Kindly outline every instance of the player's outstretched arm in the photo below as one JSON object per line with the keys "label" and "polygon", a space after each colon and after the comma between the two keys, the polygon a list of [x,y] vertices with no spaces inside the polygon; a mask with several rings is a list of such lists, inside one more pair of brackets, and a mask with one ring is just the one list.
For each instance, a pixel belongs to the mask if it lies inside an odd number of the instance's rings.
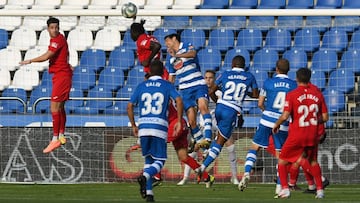
{"label": "player's outstretched arm", "polygon": [[42,55],[32,59],[26,60],[19,62],[20,65],[24,65],[31,64],[33,62],[42,62],[47,60],[51,58],[55,55],[55,53],[49,50],[47,52]]}

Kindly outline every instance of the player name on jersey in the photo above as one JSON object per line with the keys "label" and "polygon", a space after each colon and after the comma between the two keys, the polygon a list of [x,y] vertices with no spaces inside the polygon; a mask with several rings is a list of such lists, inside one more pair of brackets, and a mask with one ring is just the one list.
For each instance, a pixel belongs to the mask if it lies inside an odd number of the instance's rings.
{"label": "player name on jersey", "polygon": [[229,74],[228,79],[236,79],[245,80],[248,78],[242,75],[230,75]]}
{"label": "player name on jersey", "polygon": [[146,87],[155,86],[156,87],[160,87],[161,85],[161,83],[159,82],[147,82],[146,85]]}
{"label": "player name on jersey", "polygon": [[305,99],[310,99],[315,101],[316,102],[320,101],[318,100],[320,99],[316,96],[312,94],[304,94],[300,95],[297,99],[300,103],[301,102]]}
{"label": "player name on jersey", "polygon": [[274,85],[275,89],[277,87],[281,87],[290,88],[290,84],[286,82],[278,82],[274,83]]}

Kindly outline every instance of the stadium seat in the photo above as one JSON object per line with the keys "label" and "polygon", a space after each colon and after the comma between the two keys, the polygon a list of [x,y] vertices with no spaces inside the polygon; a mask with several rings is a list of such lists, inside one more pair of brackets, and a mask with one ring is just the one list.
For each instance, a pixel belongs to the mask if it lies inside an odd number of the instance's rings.
{"label": "stadium seat", "polygon": [[173,0],[161,0],[163,1],[155,0],[147,0],[145,6],[144,4],[144,9],[166,9],[172,6],[173,2]]}
{"label": "stadium seat", "polygon": [[[112,115],[114,114],[119,115],[123,114],[127,115],[127,108],[128,100],[134,92],[135,88],[134,86],[124,86],[117,92],[116,97],[118,100],[114,102],[114,105],[109,107],[105,109],[104,113],[107,114]],[[134,112],[136,116],[138,113],[138,107],[135,107],[135,108]]]}
{"label": "stadium seat", "polygon": [[32,29],[36,31],[41,31],[47,28],[47,24],[46,23],[48,19],[48,17],[44,16],[24,16],[22,27],[27,27]]}
{"label": "stadium seat", "polygon": [[286,8],[289,9],[310,9],[314,7],[314,0],[300,0],[302,1],[296,0],[288,0],[288,2]]}
{"label": "stadium seat", "polygon": [[183,29],[189,26],[189,17],[187,16],[164,16],[162,27],[170,28],[175,29]]}
{"label": "stadium seat", "polygon": [[90,0],[62,0],[62,5],[61,3],[60,9],[84,9],[88,8],[89,3],[90,5]]}
{"label": "stadium seat", "polygon": [[11,81],[11,77],[10,73],[7,68],[1,68],[0,66],[0,91],[2,91],[10,85]]}
{"label": "stadium seat", "polygon": [[320,45],[320,36],[319,32],[315,29],[309,28],[305,28],[300,30],[299,30],[295,33],[294,42],[294,47],[297,48],[302,49],[307,52],[313,52],[319,49]]}
{"label": "stadium seat", "polygon": [[[37,46],[44,46],[48,47],[49,43],[50,43],[50,39],[49,32],[48,33],[47,29],[45,29],[41,31],[40,34],[37,44]],[[61,31],[59,32],[65,36],[64,32],[63,30],[59,30]]]}
{"label": "stadium seat", "polygon": [[241,106],[242,110],[242,113],[249,113],[249,111],[253,108],[257,108],[258,104],[259,103],[255,100],[251,100],[251,97],[247,96],[246,96],[244,101],[243,101]]}
{"label": "stadium seat", "polygon": [[250,16],[249,18],[249,22],[247,28],[255,29],[259,29],[263,32],[266,32],[271,28],[275,26],[275,21],[274,16]]}
{"label": "stadium seat", "polygon": [[229,0],[215,0],[217,1],[211,0],[203,0],[199,7],[201,9],[223,9],[228,8],[229,4]]}
{"label": "stadium seat", "polygon": [[5,4],[4,9],[19,9],[17,10],[25,9],[23,10],[27,9],[31,9],[32,6],[34,2],[34,0],[8,0],[6,6]]}
{"label": "stadium seat", "polygon": [[38,71],[30,67],[24,66],[23,66],[15,72],[12,83],[10,87],[23,89],[27,91],[31,91],[34,87],[39,85],[40,80]]}
{"label": "stadium seat", "polygon": [[352,91],[354,89],[355,85],[355,83],[354,74],[352,70],[342,69],[344,68],[339,68],[334,71],[330,73],[329,80],[329,88],[331,88],[344,93],[348,93]]}
{"label": "stadium seat", "polygon": [[91,0],[91,2],[89,6],[88,4],[88,9],[115,9],[118,3],[118,0],[105,0],[107,1],[101,0]]}
{"label": "stadium seat", "polygon": [[105,67],[106,63],[106,55],[104,51],[105,50],[97,49],[86,49],[82,54],[80,60],[80,66],[83,67],[89,67],[91,71],[92,70],[96,72],[100,71],[101,70]]}
{"label": "stadium seat", "polygon": [[[27,50],[24,57],[24,60],[27,60],[35,58],[47,52],[48,48],[45,46],[37,46],[33,48]],[[36,63],[32,63],[27,65],[27,67],[32,68],[38,71],[43,71],[48,68],[49,64],[48,59],[47,61]]]}
{"label": "stadium seat", "polygon": [[79,58],[78,53],[77,51],[71,48],[69,48],[69,64],[73,66],[71,67],[75,67],[78,66],[79,62]]}
{"label": "stadium seat", "polygon": [[201,49],[197,54],[199,62],[200,67],[203,74],[204,74],[206,70],[211,70],[218,71],[221,64],[221,54],[220,50],[210,47],[206,47],[208,48]]}
{"label": "stadium seat", "polygon": [[124,74],[123,70],[122,70],[117,67],[113,67],[107,66],[100,74],[99,78],[98,85],[103,87],[108,90],[115,91],[116,91],[121,87],[124,85]]}
{"label": "stadium seat", "polygon": [[59,19],[60,23],[60,29],[64,31],[69,31],[74,29],[77,25],[78,21],[77,16],[58,16],[60,17],[55,17]]}
{"label": "stadium seat", "polygon": [[283,58],[288,60],[290,63],[290,68],[296,70],[300,68],[307,68],[308,63],[307,59],[307,55],[305,51],[300,49],[293,48],[293,49],[288,50],[283,53]]}
{"label": "stadium seat", "polygon": [[6,6],[7,1],[8,0],[0,0],[0,9],[4,8],[5,4]]}
{"label": "stadium seat", "polygon": [[8,45],[8,33],[5,29],[1,29],[0,27],[0,49],[6,48]]}
{"label": "stadium seat", "polygon": [[61,2],[61,0],[50,0],[52,1],[46,0],[35,0],[34,4],[33,4],[31,9],[42,9],[47,10],[56,9],[60,8]]}
{"label": "stadium seat", "polygon": [[317,70],[312,70],[311,73],[312,71],[311,78],[311,83],[315,85],[320,89],[322,90],[325,89],[326,85],[326,80],[325,73],[323,71]]}
{"label": "stadium seat", "polygon": [[349,33],[349,32],[351,33],[358,29],[360,26],[360,17],[358,16],[335,16],[334,21],[334,27],[338,30],[343,30]]}
{"label": "stadium seat", "polygon": [[342,2],[343,4],[342,0],[319,0],[315,1],[317,2],[315,6],[315,9],[330,9],[341,8],[342,6]]}
{"label": "stadium seat", "polygon": [[254,107],[250,108],[250,109],[248,113],[250,115],[262,115],[262,110],[258,107]]}
{"label": "stadium seat", "polygon": [[334,50],[330,50],[322,49],[315,52],[312,59],[312,64],[311,68],[312,70],[321,71],[328,73],[336,69],[338,64],[337,58],[337,54]]}
{"label": "stadium seat", "polygon": [[266,36],[265,45],[266,48],[274,50],[279,52],[283,52],[291,46],[291,33],[288,31],[284,29],[280,28],[275,28],[277,29],[270,29],[267,34]]}
{"label": "stadium seat", "polygon": [[84,27],[91,30],[92,31],[97,31],[105,26],[105,20],[106,22],[105,16],[80,16],[80,18],[78,24],[79,27]]}
{"label": "stadium seat", "polygon": [[238,47],[242,47],[246,49],[251,52],[253,52],[261,48],[263,43],[262,34],[260,30],[258,29],[244,29],[239,31],[237,38],[237,42],[236,46]]}
{"label": "stadium seat", "polygon": [[201,4],[201,0],[174,0],[174,4],[170,7],[173,9],[194,9],[200,5]]}
{"label": "stadium seat", "polygon": [[21,53],[20,50],[14,47],[9,47],[9,46],[4,49],[0,49],[0,66],[1,68],[5,68],[10,71],[14,71],[15,70],[19,67],[19,63],[22,59]]}
{"label": "stadium seat", "polygon": [[268,72],[264,70],[256,69],[256,67],[250,67],[249,71],[253,74],[257,82],[258,87],[261,88],[263,87],[263,84],[265,80],[269,78],[268,73]]}
{"label": "stadium seat", "polygon": [[[109,107],[112,106],[113,101],[111,100],[112,96],[112,92],[101,86],[95,86],[94,88],[90,89],[88,93],[87,98],[100,99],[98,100],[84,100],[85,103],[84,106],[78,107],[74,109],[74,113],[77,114],[96,114],[103,113],[104,110]],[[105,100],[108,99],[110,100]]]}
{"label": "stadium seat", "polygon": [[80,89],[83,91],[93,88],[95,85],[96,79],[96,75],[94,71],[88,67],[86,67],[78,66],[77,68],[76,66],[73,72],[72,85],[75,88]]}
{"label": "stadium seat", "polygon": [[244,57],[245,58],[245,62],[247,69],[250,65],[250,55],[248,51],[244,48],[240,47],[236,47],[232,49],[231,49],[226,52],[223,65],[221,69],[221,71],[230,70],[232,65],[232,60],[235,56],[240,55]]}
{"label": "stadium seat", "polygon": [[218,21],[217,16],[193,16],[192,19],[192,23],[191,25],[193,28],[200,29],[198,28],[210,30],[211,29],[218,26]]}
{"label": "stadium seat", "polygon": [[342,8],[349,9],[359,9],[360,7],[360,1],[356,0],[344,0],[344,4],[343,4]]}
{"label": "stadium seat", "polygon": [[127,78],[126,81],[126,86],[130,86],[135,87],[141,82],[145,80],[144,79],[145,74],[142,66],[138,65],[139,66],[136,66],[128,72]]}
{"label": "stadium seat", "polygon": [[323,48],[338,51],[336,52],[341,52],[345,50],[347,47],[348,42],[348,38],[346,32],[343,30],[334,29],[330,29],[330,30],[325,32],[322,39],[322,43],[321,48]]}
{"label": "stadium seat", "polygon": [[101,30],[98,31],[95,38],[93,48],[97,49],[101,49],[105,51],[111,51],[115,49],[115,47],[116,47],[120,46],[121,42],[121,35],[119,31],[113,27],[106,26]]}
{"label": "stadium seat", "polygon": [[221,51],[226,51],[231,48],[234,47],[234,31],[229,29],[225,29],[221,28],[222,29],[215,29],[211,31],[209,36],[208,45],[210,47],[219,49]]}
{"label": "stadium seat", "polygon": [[167,46],[166,48],[164,37],[170,34],[175,34],[178,32],[174,29],[162,28],[158,28],[153,32],[153,36],[160,42],[161,46],[161,50],[165,52],[167,50]]}
{"label": "stadium seat", "polygon": [[221,28],[225,28],[234,30],[238,30],[240,28],[244,28],[246,25],[246,16],[223,16],[221,17],[220,26]]}
{"label": "stadium seat", "polygon": [[278,9],[285,8],[286,4],[286,0],[261,0],[260,3],[257,8],[260,9]]}
{"label": "stadium seat", "polygon": [[229,8],[234,9],[253,9],[257,8],[258,4],[258,0],[232,0],[231,4]]}
{"label": "stadium seat", "polygon": [[325,32],[332,25],[332,21],[331,16],[307,16],[305,21],[306,27],[312,27],[316,29],[321,33]]}
{"label": "stadium seat", "polygon": [[[42,86],[38,86],[31,91],[31,93],[28,106],[27,107],[27,112],[30,113],[46,113],[50,112],[50,99],[46,99],[46,97],[52,98],[51,97],[52,88],[50,87]],[[34,107],[34,103],[35,105],[35,110]],[[36,101],[36,105],[35,103]]]}
{"label": "stadium seat", "polygon": [[274,50],[263,48],[263,49],[256,51],[253,58],[253,67],[256,70],[266,71],[267,72],[272,71],[275,69],[277,60],[279,59],[278,53]]}
{"label": "stadium seat", "polygon": [[36,45],[37,39],[35,30],[34,30],[30,28],[21,27],[21,28],[14,30],[11,36],[11,39],[9,45],[21,50],[22,51],[24,51]]}
{"label": "stadium seat", "polygon": [[121,46],[116,48],[111,52],[110,51],[110,55],[108,59],[108,66],[114,66],[124,71],[131,69],[134,65],[135,58],[134,53],[134,51]]}
{"label": "stadium seat", "polygon": [[360,49],[360,30],[355,31],[352,35],[351,40],[349,44],[349,49]]}
{"label": "stadium seat", "polygon": [[76,27],[75,29],[70,31],[68,35],[67,40],[69,48],[75,49],[77,51],[83,51],[91,47],[93,43],[93,36],[91,31],[90,30],[90,29],[82,27]]}
{"label": "stadium seat", "polygon": [[[295,80],[296,80],[296,70],[290,68],[290,69],[287,74],[290,79]],[[275,73],[274,73],[273,77],[277,74]]]}
{"label": "stadium seat", "polygon": [[40,84],[40,86],[45,87],[52,87],[52,80],[53,74],[51,74],[47,71],[44,71],[42,74]]}
{"label": "stadium seat", "polygon": [[348,50],[344,52],[341,58],[340,64],[340,68],[343,69],[351,71],[355,73],[360,73],[360,50],[352,49],[348,49]]}
{"label": "stadium seat", "polygon": [[0,16],[0,28],[8,31],[12,31],[20,27],[22,23],[22,17],[20,16]]}
{"label": "stadium seat", "polygon": [[131,25],[134,21],[134,19],[130,18],[125,18],[122,16],[108,16],[108,17],[107,21],[106,26],[111,27],[118,30],[119,31],[125,31],[129,29]]}
{"label": "stadium seat", "polygon": [[147,31],[153,31],[157,28],[161,26],[162,22],[161,16],[142,16],[142,19],[146,20],[146,23],[144,25],[144,29]]}
{"label": "stadium seat", "polygon": [[130,30],[127,30],[124,35],[123,42],[122,40],[122,45],[120,46],[126,47],[128,49],[136,50],[136,43],[132,40]]}
{"label": "stadium seat", "polygon": [[180,36],[181,40],[181,41],[186,42],[191,42],[195,48],[196,49],[198,50],[204,47],[206,41],[205,34],[204,30],[200,29],[193,28],[195,29],[186,29],[182,31]]}
{"label": "stadium seat", "polygon": [[75,109],[83,106],[84,104],[84,100],[82,99],[84,96],[84,94],[82,90],[74,87],[73,86],[70,90],[70,100],[68,100],[65,104],[65,111],[68,113],[73,113]]}
{"label": "stadium seat", "polygon": [[295,32],[303,27],[304,21],[302,16],[279,16],[277,25],[280,29],[281,28],[285,29],[291,32]]}
{"label": "stadium seat", "polygon": [[327,88],[321,93],[323,93],[328,110],[328,113],[331,115],[336,114],[334,113],[340,112],[345,110],[345,105],[346,105],[345,101],[345,97],[344,93],[336,90],[332,88]]}
{"label": "stadium seat", "polygon": [[[27,95],[25,90],[20,88],[6,88],[2,93],[2,100],[0,100],[0,113],[7,113],[5,114],[12,113],[19,113],[21,114],[26,112]],[[3,99],[6,97],[12,97],[15,99]]]}

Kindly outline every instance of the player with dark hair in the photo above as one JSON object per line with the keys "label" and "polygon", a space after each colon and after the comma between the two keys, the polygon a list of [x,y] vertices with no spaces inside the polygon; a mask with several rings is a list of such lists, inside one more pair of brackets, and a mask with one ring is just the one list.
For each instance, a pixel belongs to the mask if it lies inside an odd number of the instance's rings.
{"label": "player with dark hair", "polygon": [[[163,65],[161,61],[155,59],[150,66],[150,76],[148,80],[144,81],[138,85],[130,99],[127,109],[129,120],[135,136],[139,136],[142,150],[142,154],[145,159],[143,174],[138,177],[138,182],[140,186],[140,194],[148,202],[153,202],[154,198],[152,182],[152,177],[159,172],[163,167],[167,158],[167,145],[166,141],[168,136],[168,112],[167,114],[170,99],[174,99],[177,106],[177,122],[172,126],[174,130],[174,136],[178,135],[182,126],[183,106],[182,100],[175,88],[171,83],[161,78],[163,74]],[[134,117],[134,105],[138,105],[140,110],[139,118],[138,122],[139,126],[136,125]]]}
{"label": "player with dark hair", "polygon": [[[269,138],[271,135],[275,146],[275,157],[278,158],[282,146],[288,135],[288,123],[287,121],[282,124],[280,131],[276,134],[272,135],[272,128],[277,119],[281,116],[285,102],[285,97],[288,92],[296,88],[296,82],[288,78],[287,74],[290,69],[289,61],[285,59],[279,59],[276,64],[276,75],[272,78],[265,80],[263,87],[261,90],[258,102],[258,106],[263,112],[259,125],[253,138],[252,144],[246,156],[244,171],[244,174],[239,184],[239,190],[243,191],[247,186],[250,179],[250,173],[257,160],[257,153],[260,148],[267,148],[269,145]],[[280,192],[281,188],[279,180],[278,179],[277,185],[276,194]]]}
{"label": "player with dark hair", "polygon": [[300,68],[296,73],[296,78],[298,86],[295,90],[287,93],[283,112],[273,127],[273,134],[278,133],[281,124],[290,118],[292,119],[289,125],[289,134],[283,146],[279,157],[278,170],[282,189],[278,196],[281,198],[286,198],[290,197],[290,192],[288,184],[288,176],[287,165],[291,163],[297,163],[302,167],[304,171],[309,172],[314,177],[317,189],[315,198],[324,198],[324,193],[321,176],[321,169],[315,156],[317,155],[316,151],[318,140],[318,129],[319,125],[325,122],[329,119],[326,106],[323,95],[309,84],[311,76],[311,71],[306,68]]}
{"label": "player with dark hair", "polygon": [[49,60],[49,73],[54,74],[52,80],[51,109],[52,118],[53,126],[53,136],[52,140],[49,144],[43,151],[44,153],[48,153],[58,148],[62,145],[66,143],[66,139],[64,135],[65,129],[66,119],[66,115],[64,107],[65,103],[69,98],[69,95],[72,84],[72,75],[73,73],[71,65],[68,63],[69,59],[69,54],[68,45],[66,39],[59,31],[59,19],[51,17],[47,21],[47,29],[51,38],[50,41],[47,52],[42,55],[32,59],[20,62],[21,66],[35,62],[41,62]]}

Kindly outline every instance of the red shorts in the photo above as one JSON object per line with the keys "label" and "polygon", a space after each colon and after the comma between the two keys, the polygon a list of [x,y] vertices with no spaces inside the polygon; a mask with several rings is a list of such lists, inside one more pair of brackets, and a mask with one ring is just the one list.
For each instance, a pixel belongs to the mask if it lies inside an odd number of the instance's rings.
{"label": "red shorts", "polygon": [[274,156],[275,158],[276,154],[275,145],[274,146],[273,137],[271,136],[269,136],[269,143],[267,149],[266,147],[267,152]]}
{"label": "red shorts", "polygon": [[51,101],[56,102],[63,102],[68,100],[69,98],[70,91],[72,84],[72,74],[67,74],[69,73],[64,74],[60,73],[55,73],[52,80],[52,88]]}
{"label": "red shorts", "polygon": [[286,143],[286,141],[281,150],[281,152],[279,158],[283,160],[287,161],[291,163],[295,163],[302,155],[303,157],[303,153],[305,153],[307,158],[310,160],[317,160],[317,157],[318,145],[305,147],[294,144]]}
{"label": "red shorts", "polygon": [[172,142],[173,145],[175,150],[177,150],[181,148],[187,148],[188,146],[188,142],[187,137],[189,132],[185,119],[182,119],[182,129],[176,137],[173,136],[174,127],[175,123],[176,125],[177,119],[176,119],[171,122],[170,122],[168,130],[168,138],[167,142]]}

